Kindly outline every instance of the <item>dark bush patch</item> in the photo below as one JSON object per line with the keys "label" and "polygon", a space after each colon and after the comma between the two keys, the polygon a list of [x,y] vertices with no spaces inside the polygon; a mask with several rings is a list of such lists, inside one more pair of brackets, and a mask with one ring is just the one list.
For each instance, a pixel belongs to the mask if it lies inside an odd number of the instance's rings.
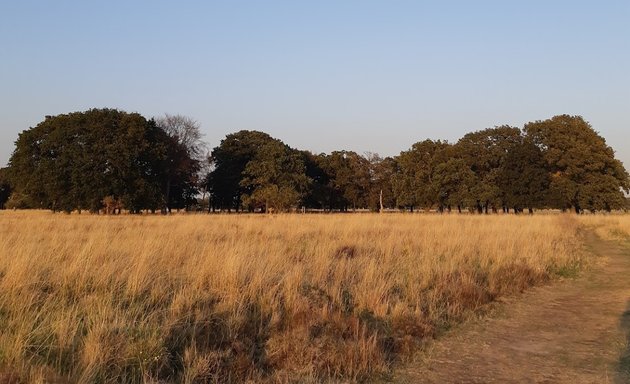
{"label": "dark bush patch", "polygon": [[343,246],[341,247],[340,247],[335,251],[334,256],[336,259],[340,259],[344,258],[348,259],[352,259],[358,256],[358,251],[356,247],[352,246]]}

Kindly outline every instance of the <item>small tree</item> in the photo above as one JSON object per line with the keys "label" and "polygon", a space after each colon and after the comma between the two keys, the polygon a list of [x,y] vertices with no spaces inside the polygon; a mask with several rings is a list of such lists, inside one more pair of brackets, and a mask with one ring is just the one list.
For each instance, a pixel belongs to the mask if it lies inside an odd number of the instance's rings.
{"label": "small tree", "polygon": [[104,208],[105,214],[110,215],[114,214],[121,213],[123,206],[121,201],[112,196],[107,196],[103,199],[102,203]]}

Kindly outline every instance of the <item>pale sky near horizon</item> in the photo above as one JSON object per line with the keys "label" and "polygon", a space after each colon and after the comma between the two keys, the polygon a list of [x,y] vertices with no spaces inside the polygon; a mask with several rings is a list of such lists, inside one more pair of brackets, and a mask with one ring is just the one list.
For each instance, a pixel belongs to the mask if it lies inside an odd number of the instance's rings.
{"label": "pale sky near horizon", "polygon": [[563,114],[582,115],[606,140],[629,169],[630,163],[630,1],[367,1],[122,1],[94,2],[88,1],[0,0],[0,166],[6,165],[19,132],[39,123],[45,116],[104,107],[116,108],[150,117],[165,113],[189,115],[200,123],[208,144],[214,148],[226,134],[243,129],[262,130],[294,147],[320,152],[343,149],[393,155],[426,138],[455,141],[465,133],[504,124],[522,127],[524,123]]}

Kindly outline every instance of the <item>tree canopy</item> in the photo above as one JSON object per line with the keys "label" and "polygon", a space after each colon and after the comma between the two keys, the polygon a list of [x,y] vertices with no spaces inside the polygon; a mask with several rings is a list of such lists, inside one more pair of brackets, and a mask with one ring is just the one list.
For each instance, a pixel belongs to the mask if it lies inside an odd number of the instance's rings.
{"label": "tree canopy", "polygon": [[429,139],[417,142],[397,156],[385,157],[372,153],[361,154],[345,150],[317,154],[293,148],[263,132],[246,130],[229,134],[209,153],[202,137],[199,124],[186,116],[170,115],[148,120],[138,114],[109,109],[94,109],[50,117],[20,134],[8,167],[0,171],[0,206],[46,208],[58,211],[87,210],[98,212],[101,208],[122,207],[134,213],[143,209],[169,211],[173,208],[191,208],[207,197],[207,209],[225,211],[285,211],[302,208],[344,211],[360,209],[417,209],[448,211],[453,209],[482,213],[547,209],[572,209],[576,212],[627,209],[626,193],[630,193],[630,176],[605,140],[580,116],[561,115],[525,124],[524,128],[499,126],[468,133],[455,143]]}
{"label": "tree canopy", "polygon": [[253,160],[259,149],[266,144],[275,141],[272,137],[263,132],[242,130],[228,135],[221,141],[220,145],[213,149],[210,156],[210,160],[214,169],[209,174],[207,180],[210,193],[212,197],[212,203],[215,208],[231,210],[232,209],[239,210],[243,203],[242,196],[252,192],[252,185],[243,185],[242,181],[246,177],[245,170],[248,163]]}
{"label": "tree canopy", "polygon": [[12,192],[12,188],[8,176],[8,170],[5,168],[0,168],[0,209],[5,209],[7,202],[11,196]]}
{"label": "tree canopy", "polygon": [[564,209],[572,207],[579,213],[582,209],[597,210],[607,210],[624,208],[624,192],[630,192],[630,180],[627,172],[620,161],[615,158],[613,149],[607,145],[605,140],[580,116],[559,115],[547,120],[525,124],[524,130],[528,139],[541,150],[546,161],[546,169],[552,178],[549,189],[551,205]]}
{"label": "tree canopy", "polygon": [[243,203],[252,210],[256,208],[279,210],[286,210],[299,205],[306,192],[310,181],[305,172],[305,165],[301,153],[278,140],[272,140],[258,148],[252,160],[247,163],[243,173],[245,177],[239,182],[247,191],[243,197]]}
{"label": "tree canopy", "polygon": [[187,116],[166,114],[154,120],[156,125],[164,131],[172,141],[166,156],[169,165],[165,168],[163,189],[165,194],[164,211],[169,211],[173,208],[179,209],[188,207],[195,203],[200,184],[204,176],[200,174],[206,151],[206,146],[203,142],[199,124]]}
{"label": "tree canopy", "polygon": [[118,200],[130,211],[137,212],[142,209],[156,209],[166,204],[167,182],[170,176],[177,173],[177,167],[172,160],[175,153],[181,152],[177,142],[151,120],[147,120],[139,114],[122,112],[114,109],[93,109],[88,111],[65,114],[47,118],[35,127],[22,132],[17,139],[15,150],[9,161],[9,177],[15,189],[31,198],[39,208],[46,208],[56,211],[88,210],[97,211],[103,207],[103,200],[108,197]]}

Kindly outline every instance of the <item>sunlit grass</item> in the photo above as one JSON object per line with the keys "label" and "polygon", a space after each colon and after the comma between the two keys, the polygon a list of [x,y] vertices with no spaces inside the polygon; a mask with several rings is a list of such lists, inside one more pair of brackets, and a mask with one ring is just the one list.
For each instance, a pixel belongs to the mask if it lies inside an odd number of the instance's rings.
{"label": "sunlit grass", "polygon": [[583,215],[579,217],[579,221],[583,224],[594,230],[599,236],[607,240],[630,240],[630,215],[624,214],[603,214],[601,215]]}
{"label": "sunlit grass", "polygon": [[76,382],[240,382],[246,379],[273,382],[318,382],[326,380],[357,380],[388,372],[393,362],[409,356],[424,338],[429,338],[496,298],[578,270],[584,261],[576,218],[562,215],[521,216],[413,215],[396,214],[318,215],[211,215],[159,217],[65,215],[44,213],[2,212],[0,222],[0,369],[27,382],[60,379]]}

